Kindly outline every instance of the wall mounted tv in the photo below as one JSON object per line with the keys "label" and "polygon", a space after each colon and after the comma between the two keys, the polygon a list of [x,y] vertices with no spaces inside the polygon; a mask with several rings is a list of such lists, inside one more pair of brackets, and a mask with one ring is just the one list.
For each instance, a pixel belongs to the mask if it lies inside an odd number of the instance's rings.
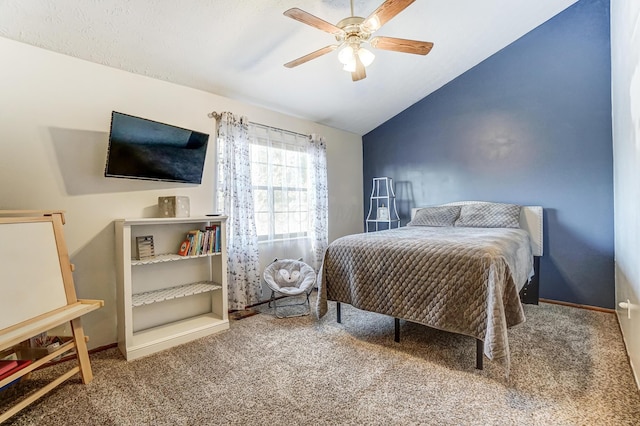
{"label": "wall mounted tv", "polygon": [[207,134],[113,111],[112,114],[107,161],[105,169],[105,177],[140,179],[200,184],[205,160],[209,135]]}

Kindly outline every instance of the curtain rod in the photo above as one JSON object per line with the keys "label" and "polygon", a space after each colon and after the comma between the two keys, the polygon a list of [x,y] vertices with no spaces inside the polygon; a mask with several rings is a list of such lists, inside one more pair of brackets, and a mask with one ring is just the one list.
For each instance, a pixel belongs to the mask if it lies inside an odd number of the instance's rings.
{"label": "curtain rod", "polygon": [[[265,128],[279,131],[284,132],[291,134],[308,138],[309,136],[308,134],[304,134],[295,132],[288,130],[275,127],[251,121],[248,123]],[[213,118],[217,120],[219,120],[220,119],[222,114],[215,111],[213,111],[208,114],[208,118]]]}

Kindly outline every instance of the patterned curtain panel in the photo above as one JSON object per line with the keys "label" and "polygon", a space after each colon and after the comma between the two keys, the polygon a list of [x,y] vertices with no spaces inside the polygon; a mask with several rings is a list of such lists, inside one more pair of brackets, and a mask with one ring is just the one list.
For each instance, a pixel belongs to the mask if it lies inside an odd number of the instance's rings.
{"label": "patterned curtain panel", "polygon": [[324,254],[328,245],[328,200],[327,177],[326,154],[326,145],[323,138],[313,133],[309,138],[309,142],[307,146],[307,151],[310,161],[309,176],[311,192],[310,190],[311,234],[311,239],[314,256],[314,267],[317,272],[322,264]]}
{"label": "patterned curtain panel", "polygon": [[218,209],[223,211],[229,217],[227,225],[228,283],[229,309],[240,310],[249,305],[259,302],[262,294],[259,267],[258,242],[255,223],[251,176],[250,146],[248,128],[249,123],[247,117],[238,117],[228,112],[223,112],[219,120],[218,133],[218,168],[217,191]]}

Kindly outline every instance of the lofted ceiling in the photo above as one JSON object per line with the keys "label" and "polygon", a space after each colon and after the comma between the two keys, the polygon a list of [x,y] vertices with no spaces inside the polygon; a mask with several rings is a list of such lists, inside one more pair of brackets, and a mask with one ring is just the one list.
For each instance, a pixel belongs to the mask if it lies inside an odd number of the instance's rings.
{"label": "lofted ceiling", "polygon": [[[427,56],[423,56],[372,49],[377,58],[367,69],[367,79],[352,83],[350,74],[342,70],[335,51],[292,69],[284,68],[284,63],[336,42],[330,34],[283,16],[284,10],[297,7],[333,24],[350,15],[350,0],[192,0],[188,1],[152,0],[1,0],[0,5],[0,36],[101,64],[221,95],[362,135],[373,129],[576,2],[576,0],[417,0],[375,33],[379,35],[434,42],[434,47]],[[354,15],[368,17],[384,0],[354,0]]]}

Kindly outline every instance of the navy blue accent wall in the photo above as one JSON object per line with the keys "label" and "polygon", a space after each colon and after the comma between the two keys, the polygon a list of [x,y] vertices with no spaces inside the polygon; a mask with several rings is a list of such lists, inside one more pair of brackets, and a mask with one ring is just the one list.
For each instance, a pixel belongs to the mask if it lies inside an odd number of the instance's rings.
{"label": "navy blue accent wall", "polygon": [[608,0],[582,0],[364,136],[363,141],[365,211],[368,209],[372,177],[389,176],[394,178],[401,217],[406,224],[412,207],[464,200],[482,200],[544,206],[544,255],[541,260],[540,290],[542,298],[609,308],[614,306],[613,164],[610,81],[610,21]]}

